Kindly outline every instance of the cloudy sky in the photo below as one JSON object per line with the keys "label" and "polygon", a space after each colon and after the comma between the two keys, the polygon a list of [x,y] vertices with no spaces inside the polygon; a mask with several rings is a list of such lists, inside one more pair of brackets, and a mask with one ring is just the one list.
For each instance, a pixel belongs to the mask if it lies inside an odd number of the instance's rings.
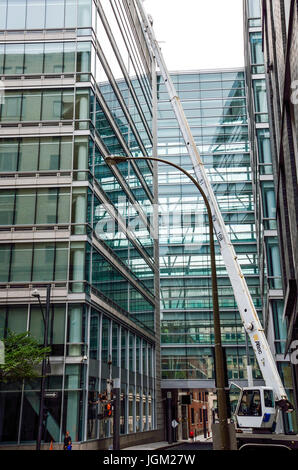
{"label": "cloudy sky", "polygon": [[244,65],[243,44],[242,0],[147,0],[143,3],[146,10],[153,17],[155,33],[160,44],[169,70],[173,71],[179,69],[188,70],[239,67]]}

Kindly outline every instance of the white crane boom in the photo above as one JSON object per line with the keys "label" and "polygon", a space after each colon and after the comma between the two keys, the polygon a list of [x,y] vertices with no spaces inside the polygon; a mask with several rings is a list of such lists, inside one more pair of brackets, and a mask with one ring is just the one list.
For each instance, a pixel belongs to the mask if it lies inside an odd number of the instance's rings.
{"label": "white crane boom", "polygon": [[151,18],[147,16],[141,0],[136,0],[143,26],[145,35],[151,47],[153,55],[157,63],[164,80],[167,91],[189,154],[191,159],[194,171],[197,179],[208,199],[212,211],[214,228],[220,249],[232,286],[244,328],[250,339],[253,348],[266,385],[272,387],[277,401],[287,401],[287,396],[276,366],[275,362],[254,305],[234,249],[228,234],[212,188],[207,176],[205,169],[191,131],[180,100],[167,68],[152,26],[153,23]]}

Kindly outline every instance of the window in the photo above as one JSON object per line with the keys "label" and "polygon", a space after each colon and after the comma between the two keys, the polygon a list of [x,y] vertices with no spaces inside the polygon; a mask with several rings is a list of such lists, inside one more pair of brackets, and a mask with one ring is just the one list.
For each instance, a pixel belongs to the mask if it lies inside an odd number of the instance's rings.
{"label": "window", "polygon": [[285,350],[285,346],[287,337],[287,332],[286,321],[283,321],[283,314],[284,302],[281,300],[271,300],[272,307],[273,319],[274,324],[275,342],[276,354],[284,354]]}
{"label": "window", "polygon": [[7,10],[7,29],[19,29],[23,30],[25,29],[26,7],[26,2],[23,0],[10,0],[8,1]]}
{"label": "window", "polygon": [[27,91],[23,93],[22,109],[21,120],[24,121],[39,121],[40,119],[41,105],[41,92],[37,91]]}
{"label": "window", "polygon": [[262,416],[261,401],[260,392],[257,390],[245,390],[243,392],[238,412],[239,416]]}
{"label": "window", "polygon": [[36,218],[36,224],[51,224],[56,223],[57,217],[57,212],[58,190],[55,188],[48,188],[44,189],[39,189],[37,193]]}
{"label": "window", "polygon": [[[0,0],[0,28],[1,30],[5,29],[6,21],[7,4],[7,0]],[[1,71],[1,66],[0,69]]]}
{"label": "window", "polygon": [[10,245],[8,244],[1,244],[0,247],[0,282],[8,282],[9,278],[10,255]]}
{"label": "window", "polygon": [[12,245],[11,265],[10,280],[12,282],[25,282],[31,280],[32,253],[33,249],[32,244],[21,244]]}
{"label": "window", "polygon": [[25,44],[25,50],[24,73],[27,74],[38,74],[43,72],[43,53],[44,45],[40,43],[33,44],[29,43]]}
{"label": "window", "polygon": [[21,189],[16,191],[15,208],[15,214],[14,225],[30,225],[34,224],[35,212],[35,192],[29,189]]}
{"label": "window", "polygon": [[19,282],[42,281],[63,280],[67,280],[67,269],[68,263],[67,259],[68,247],[67,243],[38,243],[34,244],[28,243],[19,243],[17,244],[5,244],[0,247],[0,278],[1,282]]}
{"label": "window", "polygon": [[18,171],[32,171],[38,169],[38,155],[39,145],[38,140],[34,139],[22,139],[20,145],[19,162]]}
{"label": "window", "polygon": [[46,0],[46,28],[55,28],[53,29],[63,28],[64,24],[64,1],[58,0]]}
{"label": "window", "polygon": [[44,73],[62,73],[63,71],[63,43],[46,43],[45,46],[45,54]]}
{"label": "window", "polygon": [[60,120],[61,114],[61,92],[57,91],[47,91],[43,93],[43,101],[42,120]]}
{"label": "window", "polygon": [[0,225],[12,225],[13,221],[14,201],[15,197],[14,192],[13,190],[3,190],[5,191],[0,191]]}
{"label": "window", "polygon": [[5,95],[5,101],[1,106],[1,121],[7,122],[12,121],[20,121],[21,103],[22,97],[20,93],[7,91]]}
{"label": "window", "polygon": [[59,168],[59,139],[55,138],[49,138],[43,139],[40,143],[40,155],[39,170],[54,170]]}
{"label": "window", "polygon": [[70,43],[66,42],[65,44],[64,42],[64,63],[63,72],[65,73],[74,72],[75,70],[75,43]]}
{"label": "window", "polygon": [[18,141],[15,139],[4,140],[0,140],[0,171],[2,172],[11,171],[15,171],[17,167],[18,151]]}
{"label": "window", "polygon": [[89,42],[78,42],[77,45],[77,72],[90,72],[91,70],[91,43]]}
{"label": "window", "polygon": [[24,44],[6,44],[5,51],[4,74],[19,74],[23,72],[24,47]]}
{"label": "window", "polygon": [[71,90],[69,91],[63,91],[62,96],[62,119],[66,119],[71,120],[73,119],[73,91]]}
{"label": "window", "polygon": [[259,156],[260,174],[273,174],[272,162],[270,142],[270,133],[269,129],[257,129],[258,154]]}
{"label": "window", "polygon": [[[266,87],[265,80],[263,79],[259,80],[259,79],[253,81],[254,96],[254,100],[256,117],[256,121],[259,122],[264,122],[268,121],[268,117],[267,115],[268,111],[267,104]],[[262,116],[261,114],[265,115],[266,116]]]}
{"label": "window", "polygon": [[44,28],[45,18],[45,0],[27,0],[27,12],[26,29],[42,29]]}
{"label": "window", "polygon": [[[194,424],[195,424],[195,417],[194,408],[191,408],[191,423]],[[201,412],[201,409],[200,410]]]}
{"label": "window", "polygon": [[257,32],[255,33],[250,33],[251,56],[251,60],[252,64],[264,64],[264,58],[262,48],[262,33]]}
{"label": "window", "polygon": [[77,0],[65,0],[65,27],[68,28],[72,28],[76,27],[77,23]]}
{"label": "window", "polygon": [[265,407],[275,408],[274,407],[274,402],[273,391],[271,390],[264,390],[264,401]]}
{"label": "window", "polygon": [[79,28],[86,27],[91,27],[91,0],[78,0],[78,26]]}
{"label": "window", "polygon": [[39,243],[34,246],[33,270],[32,277],[32,281],[49,281],[53,280],[54,261],[55,253],[55,249],[54,244]]}

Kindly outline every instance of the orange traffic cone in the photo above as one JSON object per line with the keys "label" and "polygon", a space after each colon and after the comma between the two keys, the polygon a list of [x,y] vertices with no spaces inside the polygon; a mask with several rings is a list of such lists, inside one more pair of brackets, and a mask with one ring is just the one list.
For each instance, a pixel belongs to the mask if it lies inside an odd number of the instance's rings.
{"label": "orange traffic cone", "polygon": [[53,450],[53,442],[52,440],[49,448],[49,450]]}

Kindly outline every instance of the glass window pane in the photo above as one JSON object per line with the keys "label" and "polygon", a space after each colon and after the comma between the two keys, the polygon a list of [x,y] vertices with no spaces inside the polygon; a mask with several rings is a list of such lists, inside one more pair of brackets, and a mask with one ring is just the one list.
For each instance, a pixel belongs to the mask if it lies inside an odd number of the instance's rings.
{"label": "glass window pane", "polygon": [[17,334],[27,331],[27,322],[28,310],[27,306],[22,306],[18,307],[14,306],[13,307],[9,307],[8,312],[8,319],[7,328]]}
{"label": "glass window pane", "polygon": [[63,91],[62,96],[62,119],[67,119],[72,120],[73,118],[73,92],[71,91]]}
{"label": "glass window pane", "polygon": [[[55,305],[53,309],[54,311],[54,316],[53,327],[51,332],[50,343],[56,345],[64,345],[65,331],[65,306],[60,306]],[[53,314],[53,312],[51,312],[51,317]]]}
{"label": "glass window pane", "polygon": [[91,27],[91,0],[78,0],[78,27]]}
{"label": "glass window pane", "polygon": [[6,140],[0,140],[0,171],[15,171],[17,167],[18,149],[18,142],[16,139],[12,139],[8,141]]}
{"label": "glass window pane", "polygon": [[13,222],[14,199],[14,193],[16,193],[12,190],[3,190],[5,191],[0,191],[0,225],[11,225]]}
{"label": "glass window pane", "polygon": [[266,88],[265,79],[263,80],[257,80],[253,81],[254,92],[255,100],[255,111],[258,113],[268,113],[267,104]]}
{"label": "glass window pane", "polygon": [[0,29],[5,29],[6,23],[7,5],[7,0],[0,0]]}
{"label": "glass window pane", "polygon": [[77,45],[77,72],[90,72],[91,70],[91,43],[89,42],[79,42]]}
{"label": "glass window pane", "polygon": [[44,72],[47,73],[62,73],[63,69],[63,43],[46,43],[45,45],[44,68]]}
{"label": "glass window pane", "polygon": [[42,43],[32,44],[28,43],[30,44],[25,44],[25,57],[24,72],[25,74],[42,73],[43,71],[43,50],[44,46]]}
{"label": "glass window pane", "polygon": [[15,191],[13,190],[4,190],[0,191],[0,225],[10,225],[13,223],[14,201]]}
{"label": "glass window pane", "polygon": [[20,144],[20,149],[19,162],[18,171],[34,171],[38,169],[38,153],[39,143],[37,139],[23,139]]}
{"label": "glass window pane", "polygon": [[12,248],[11,270],[10,279],[11,282],[25,282],[31,281],[32,254],[32,244],[15,244]]}
{"label": "glass window pane", "polygon": [[27,14],[26,29],[33,29],[44,28],[45,16],[45,0],[27,0]]}
{"label": "glass window pane", "polygon": [[22,111],[21,120],[24,121],[40,121],[41,105],[41,92],[39,91],[27,91],[23,93]]}
{"label": "glass window pane", "polygon": [[76,119],[84,120],[89,119],[89,94],[88,90],[77,90],[76,93]]}
{"label": "glass window pane", "polygon": [[77,0],[66,0],[65,3],[65,27],[67,28],[71,28],[76,27],[77,23]]}
{"label": "glass window pane", "polygon": [[5,95],[5,100],[4,102],[1,106],[1,121],[7,122],[12,121],[12,122],[21,120],[20,119],[21,103],[22,97],[20,93],[18,92],[6,92]]}
{"label": "glass window pane", "polygon": [[35,204],[36,196],[35,191],[28,189],[17,190],[16,194],[15,211],[15,225],[21,225],[34,224],[35,212]]}
{"label": "glass window pane", "polygon": [[4,73],[3,72],[4,60],[4,44],[1,44],[0,47],[0,74]]}
{"label": "glass window pane", "polygon": [[33,268],[32,281],[49,281],[53,280],[54,259],[55,251],[55,247],[53,243],[39,243],[34,245],[34,253]]}
{"label": "glass window pane", "polygon": [[64,1],[62,0],[46,0],[46,28],[52,28],[56,29],[59,28],[63,28],[64,24]]}
{"label": "glass window pane", "polygon": [[61,92],[57,91],[47,91],[43,93],[43,103],[42,120],[60,120],[61,114]]}
{"label": "glass window pane", "polygon": [[48,188],[46,189],[39,189],[37,195],[36,218],[36,224],[55,224],[57,220],[57,188]]}
{"label": "glass window pane", "polygon": [[9,280],[9,267],[10,263],[11,245],[7,244],[0,244],[0,282],[8,282]]}
{"label": "glass window pane", "polygon": [[258,18],[261,16],[260,7],[260,0],[248,0],[248,7],[249,17],[252,18]]}
{"label": "glass window pane", "polygon": [[[38,306],[31,306],[30,317],[30,326],[29,328],[30,332],[35,339],[41,344],[43,343],[44,339],[44,323],[42,315],[39,304]],[[42,307],[45,308],[45,306]]]}
{"label": "glass window pane", "polygon": [[60,244],[56,244],[56,249],[55,270],[55,275],[54,279],[57,280],[67,280],[68,266],[68,245],[65,243],[58,243]]}
{"label": "glass window pane", "polygon": [[24,44],[6,44],[5,54],[4,73],[5,74],[19,74],[23,73],[24,48]]}
{"label": "glass window pane", "polygon": [[59,138],[48,138],[40,140],[40,157],[39,170],[55,170],[59,169]]}
{"label": "glass window pane", "polygon": [[251,58],[252,64],[264,64],[264,57],[262,49],[262,33],[256,32],[258,33],[250,33],[251,53]]}
{"label": "glass window pane", "polygon": [[[63,72],[66,73],[75,72],[75,43],[64,43],[64,59]],[[0,69],[1,71],[1,67],[0,65]]]}
{"label": "glass window pane", "polygon": [[8,2],[7,19],[7,29],[19,29],[23,30],[25,29],[26,7],[26,2],[23,1],[25,0],[9,0]]}
{"label": "glass window pane", "polygon": [[60,169],[72,169],[72,140],[69,138],[62,138],[61,140],[60,155]]}
{"label": "glass window pane", "polygon": [[60,224],[66,223],[69,223],[70,215],[70,194],[69,189],[65,188],[60,188],[59,190],[58,205],[58,221],[56,221]]}

